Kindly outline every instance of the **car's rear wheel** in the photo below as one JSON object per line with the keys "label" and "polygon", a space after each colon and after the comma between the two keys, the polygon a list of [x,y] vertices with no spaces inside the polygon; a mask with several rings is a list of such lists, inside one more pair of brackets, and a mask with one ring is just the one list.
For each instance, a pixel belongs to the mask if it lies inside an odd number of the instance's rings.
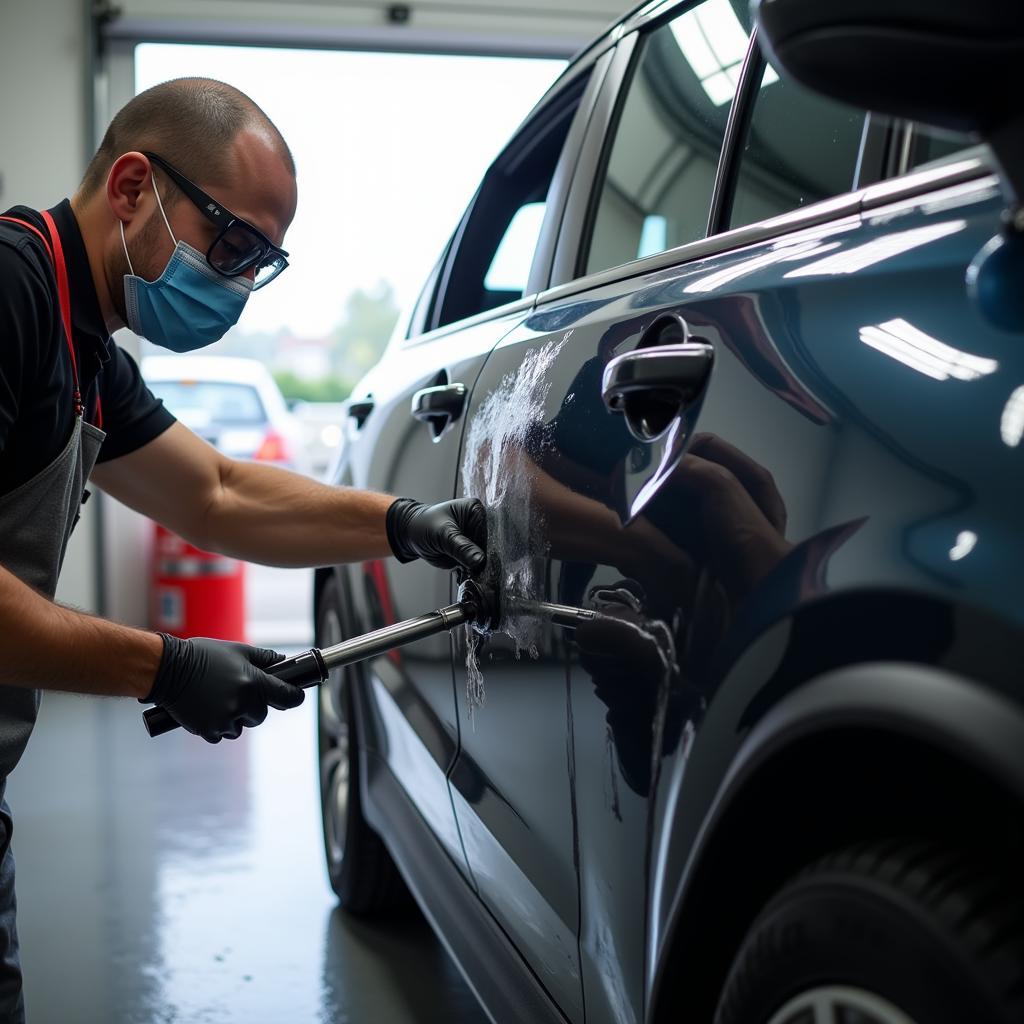
{"label": "car's rear wheel", "polygon": [[1013,873],[981,858],[930,844],[892,841],[849,848],[813,864],[778,893],[752,925],[731,968],[715,1018],[716,1024],[966,1024],[1019,1024],[1024,1018],[1024,899]]}
{"label": "car's rear wheel", "polygon": [[[351,913],[366,916],[391,910],[407,900],[405,886],[384,844],[363,816],[359,784],[358,734],[349,674],[345,668],[331,670],[328,680],[319,688],[318,739],[321,801],[324,845],[330,883],[342,906]],[[326,583],[320,598],[317,620],[317,644],[322,648],[341,642],[345,637],[338,582],[332,578]]]}

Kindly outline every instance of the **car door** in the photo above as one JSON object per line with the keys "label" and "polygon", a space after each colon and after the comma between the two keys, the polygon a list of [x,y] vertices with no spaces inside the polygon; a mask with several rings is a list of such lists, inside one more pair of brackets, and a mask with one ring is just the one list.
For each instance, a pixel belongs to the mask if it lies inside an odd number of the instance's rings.
{"label": "car door", "polygon": [[[526,317],[533,301],[532,273],[547,275],[553,227],[560,217],[570,169],[562,165],[573,153],[572,129],[585,123],[594,58],[560,81],[491,167],[432,279],[434,292],[420,303],[413,320],[427,332],[395,341],[353,396],[342,484],[435,502],[453,497],[464,417],[481,366],[495,344]],[[455,758],[459,738],[449,638],[445,635],[422,640],[367,662],[363,670],[370,694],[371,727],[363,740],[369,750],[382,757],[463,873],[467,869],[445,777]],[[347,569],[351,632],[362,633],[443,606],[453,599],[449,576],[419,561],[402,566],[392,560],[380,560]]]}
{"label": "car door", "polygon": [[[350,433],[339,484],[388,493],[408,495],[429,503],[450,498],[459,443],[460,408],[492,344],[520,320],[526,309],[520,306],[458,332],[446,332],[394,346],[366,379],[351,407],[363,423],[350,416]],[[445,777],[458,745],[458,726],[453,702],[450,651],[446,636],[425,639],[365,663],[361,672],[369,691],[373,725],[362,738],[366,747],[386,761],[450,856],[461,864],[462,850]],[[349,635],[358,635],[449,603],[448,577],[420,561],[404,565],[385,559],[345,568]],[[437,418],[423,422],[412,415],[412,396],[427,390]],[[440,413],[444,404],[450,424]]]}
{"label": "car door", "polygon": [[[718,109],[714,70],[685,60],[698,28],[717,45],[716,60],[743,62],[749,30],[745,7],[711,1],[649,28],[599,160],[577,264],[584,277],[542,297],[529,319],[499,347],[504,348],[525,329],[538,332],[534,344],[573,347],[574,375],[553,376],[542,466],[561,491],[546,518],[550,550],[564,549],[553,600],[602,612],[600,625],[580,627],[568,649],[581,902],[580,945],[589,1022],[643,1021],[651,891],[660,883],[651,871],[665,758],[685,758],[710,695],[708,684],[736,616],[748,608],[747,597],[785,555],[793,526],[805,531],[828,459],[828,441],[817,429],[829,415],[757,331],[758,321],[743,272],[827,250],[856,225],[855,216],[803,231],[742,257],[745,237],[702,239],[726,177],[723,167],[696,169],[696,155],[677,156],[663,172],[665,146],[653,137],[651,110],[676,111],[664,99],[670,67],[678,67],[676,96],[688,95],[690,109]],[[783,148],[784,166],[759,166],[749,203],[753,222],[851,189],[866,132],[864,113],[785,96],[801,138],[829,137],[831,149],[807,155],[808,144]],[[773,480],[780,452],[798,451],[782,481]],[[784,86],[769,74],[763,95],[775,102]],[[732,113],[735,126],[749,97],[741,92]],[[620,265],[630,254],[642,261]]]}
{"label": "car door", "polygon": [[[744,6],[708,1],[648,27],[589,182],[581,159],[578,186],[595,199],[579,217],[571,199],[565,223],[580,222],[584,247],[565,263],[584,276],[541,297],[529,318],[505,338],[484,367],[472,411],[491,431],[468,445],[502,481],[492,494],[512,510],[498,544],[511,554],[512,573],[503,573],[522,609],[509,631],[541,656],[525,670],[481,645],[470,663],[464,719],[482,678],[485,701],[458,756],[499,799],[455,801],[471,864],[490,852],[493,876],[517,879],[550,852],[534,808],[551,800],[557,764],[545,722],[513,706],[512,684],[533,699],[545,664],[550,683],[561,666],[567,700],[566,735],[580,893],[580,948],[588,1021],[642,1020],[646,982],[673,893],[664,865],[681,870],[765,686],[787,686],[771,625],[827,594],[876,586],[955,589],[982,575],[947,567],[967,557],[978,539],[970,519],[993,524],[1019,488],[1006,451],[996,451],[1002,473],[978,469],[995,447],[973,428],[952,480],[944,473],[939,410],[947,396],[978,408],[1010,409],[1022,368],[1018,351],[971,307],[963,284],[967,264],[998,226],[999,196],[977,161],[856,192],[886,166],[886,126],[782,82],[753,50],[744,64],[732,18],[746,30]],[[708,137],[687,124],[687,143],[659,144],[652,109],[670,121],[700,89],[711,102],[742,64],[744,85],[734,107],[727,158],[710,175],[695,167]],[[887,624],[882,618],[819,653],[825,666],[874,654],[909,657],[930,639],[907,623]],[[568,636],[528,610],[537,597],[601,611],[602,621]],[[492,832],[518,827],[527,852],[516,872],[499,873]],[[699,182],[717,177],[711,237],[691,243],[681,227],[710,201]],[[494,417],[491,395],[506,396],[502,406],[528,418],[527,426]],[[709,43],[724,26],[733,39],[696,58],[698,32]],[[481,460],[463,461],[464,486],[489,486],[473,473]],[[672,43],[684,57],[689,73],[671,76]],[[741,684],[718,694],[728,671]],[[685,954],[699,962],[701,934]],[[505,712],[484,724],[497,699]]]}
{"label": "car door", "polygon": [[[595,580],[595,564],[615,562],[620,544],[631,549],[619,576],[645,577],[671,570],[672,544],[648,540],[652,530],[622,528],[627,513],[613,498],[618,464],[651,453],[632,442],[622,420],[612,420],[600,402],[601,369],[613,354],[635,344],[649,313],[632,308],[634,282],[589,290],[568,302],[546,301],[500,342],[484,366],[470,406],[460,480],[462,492],[480,496],[491,508],[489,562],[503,607],[501,630],[483,638],[468,631],[458,638],[456,664],[462,742],[450,780],[457,818],[478,892],[571,1021],[581,1019],[580,985],[585,989],[587,1021],[606,1019],[604,1005],[615,1004],[621,1020],[638,1011],[637,993],[642,979],[646,803],[608,770],[608,730],[591,721],[590,704],[578,710],[577,647],[570,634],[529,610],[538,599],[594,607],[588,595]],[[610,155],[611,199],[595,228],[599,258],[618,263],[704,237],[732,92],[749,35],[727,2],[724,33],[714,27],[723,12],[715,0],[661,18],[640,38],[631,33],[621,40],[592,119],[588,144],[594,151],[578,168],[574,188],[589,192],[596,169],[605,165],[601,138],[616,124],[623,144]],[[699,63],[707,31],[720,49],[727,71],[711,97],[701,82],[711,71]],[[571,237],[588,219],[585,201],[567,209],[561,234]],[[603,820],[611,812],[620,844],[599,848],[610,828]],[[596,909],[610,904],[619,909],[610,918]],[[649,696],[637,705],[641,718],[651,701]]]}

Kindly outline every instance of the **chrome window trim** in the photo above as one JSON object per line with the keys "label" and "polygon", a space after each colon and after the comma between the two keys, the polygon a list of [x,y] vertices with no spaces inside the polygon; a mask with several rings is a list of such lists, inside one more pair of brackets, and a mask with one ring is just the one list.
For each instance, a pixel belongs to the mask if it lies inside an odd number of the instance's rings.
{"label": "chrome window trim", "polygon": [[869,210],[891,202],[912,198],[945,188],[995,174],[995,168],[985,154],[979,153],[963,159],[959,159],[939,167],[924,168],[868,186],[863,191],[863,210]]}
{"label": "chrome window trim", "polygon": [[973,157],[944,167],[915,172],[819,202],[779,216],[715,235],[565,283],[540,294],[537,298],[537,306],[549,304],[626,279],[650,274],[691,261],[721,254],[784,236],[794,232],[861,214],[901,200],[913,199],[954,186],[978,181],[979,187],[990,187],[993,170],[985,160]]}

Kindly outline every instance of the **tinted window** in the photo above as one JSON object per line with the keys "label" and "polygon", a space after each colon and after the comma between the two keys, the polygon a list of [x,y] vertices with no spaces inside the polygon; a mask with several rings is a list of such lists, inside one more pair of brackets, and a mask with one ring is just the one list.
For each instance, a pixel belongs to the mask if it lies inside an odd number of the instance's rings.
{"label": "tinted window", "polygon": [[552,100],[522,128],[506,151],[492,164],[476,196],[447,268],[437,326],[456,321],[523,297],[528,283],[546,208],[548,193],[576,110],[586,82],[580,78]]}
{"label": "tinted window", "polygon": [[919,124],[915,124],[913,128],[908,165],[908,171],[936,161],[946,160],[974,145],[974,141],[968,134]]}
{"label": "tinted window", "polygon": [[769,64],[765,69],[754,105],[740,162],[730,224],[735,227],[769,218],[817,201],[849,191],[853,187],[866,116],[864,112],[834,102],[789,81],[782,81]]}
{"label": "tinted window", "polygon": [[749,19],[746,0],[708,0],[657,29],[639,43],[640,50],[617,125],[594,218],[586,272],[594,272],[701,238],[706,234],[710,202],[728,113],[748,45]]}
{"label": "tinted window", "polygon": [[148,386],[176,417],[194,429],[210,424],[262,424],[267,420],[258,392],[252,386],[225,382],[205,381],[149,381]]}

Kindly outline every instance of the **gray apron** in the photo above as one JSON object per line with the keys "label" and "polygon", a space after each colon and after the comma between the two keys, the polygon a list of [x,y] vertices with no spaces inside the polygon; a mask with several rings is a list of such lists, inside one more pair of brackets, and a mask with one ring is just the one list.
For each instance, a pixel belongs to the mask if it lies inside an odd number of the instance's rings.
{"label": "gray apron", "polygon": [[[96,426],[86,423],[79,410],[69,440],[57,458],[35,476],[0,498],[0,565],[52,600],[70,536],[78,518],[86,484],[106,434]],[[11,848],[12,818],[4,794],[7,777],[21,758],[36,719],[41,696],[38,690],[0,685],[0,1023],[24,1021],[24,1011],[15,917],[14,860]],[[63,259],[56,272],[64,273]],[[65,331],[71,326],[65,317]]]}

